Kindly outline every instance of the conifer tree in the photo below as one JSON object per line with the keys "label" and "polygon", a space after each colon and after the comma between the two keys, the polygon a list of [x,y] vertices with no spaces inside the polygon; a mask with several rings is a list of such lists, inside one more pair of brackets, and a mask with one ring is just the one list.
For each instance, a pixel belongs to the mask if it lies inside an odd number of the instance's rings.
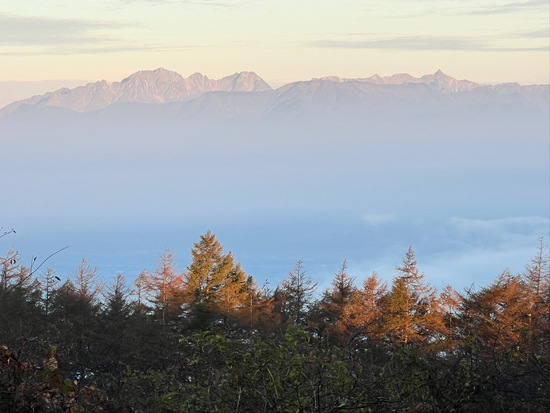
{"label": "conifer tree", "polygon": [[249,276],[244,286],[244,300],[245,304],[239,309],[238,314],[239,320],[244,323],[255,327],[269,330],[280,324],[279,316],[274,310],[274,299],[272,294],[265,286],[259,287],[253,277]]}
{"label": "conifer tree", "polygon": [[146,300],[147,288],[146,290],[147,283],[147,279],[149,272],[145,269],[140,272],[140,273],[135,279],[133,284],[135,288],[131,291],[131,295],[136,297],[135,301],[133,305],[133,312],[139,314],[147,312],[148,307],[146,304]]}
{"label": "conifer tree", "polygon": [[39,276],[39,280],[42,291],[42,300],[45,317],[48,318],[51,311],[51,305],[52,297],[55,287],[55,286],[60,279],[52,268],[48,268]]}
{"label": "conifer tree", "polygon": [[5,258],[0,258],[0,333],[3,333],[12,339],[19,336],[25,336],[35,329],[40,323],[40,292],[39,283],[32,277],[28,268],[24,266],[20,265],[20,259],[19,255],[16,251],[10,250]]}
{"label": "conifer tree", "polygon": [[350,302],[344,309],[341,321],[353,335],[361,334],[366,336],[369,341],[377,341],[381,339],[383,334],[382,324],[384,313],[384,302],[387,292],[387,284],[381,281],[376,272],[373,272],[372,275],[364,280],[362,288],[353,292]]}
{"label": "conifer tree", "polygon": [[337,336],[341,338],[347,335],[347,331],[345,322],[343,315],[346,309],[350,304],[352,297],[356,290],[353,284],[354,279],[349,276],[347,272],[347,261],[344,260],[339,271],[335,273],[332,282],[331,287],[324,291],[323,296],[320,302],[320,310],[323,321],[326,326],[329,336]]}
{"label": "conifer tree", "polygon": [[85,258],[82,258],[81,263],[74,272],[73,276],[75,291],[79,298],[82,302],[90,305],[95,304],[99,294],[102,290],[102,286],[98,279],[98,270],[96,266],[92,268]]}
{"label": "conifer tree", "polygon": [[96,349],[95,342],[97,337],[96,333],[98,325],[97,320],[97,306],[87,297],[82,296],[82,290],[77,289],[69,278],[65,283],[55,290],[52,296],[52,309],[50,317],[52,324],[56,327],[51,329],[49,340],[57,345],[57,353],[62,357],[67,368],[66,373],[71,377],[78,377],[79,382],[86,371],[90,371],[94,363],[94,355],[92,351]]}
{"label": "conifer tree", "polygon": [[304,269],[302,259],[295,264],[293,271],[289,272],[288,278],[285,278],[277,288],[274,294],[276,310],[283,315],[284,318],[289,319],[294,325],[307,325],[307,315],[313,295],[317,287],[317,283],[313,283],[312,279],[307,275]]}
{"label": "conifer tree", "polygon": [[128,300],[129,290],[125,282],[125,278],[122,274],[118,274],[116,278],[111,284],[107,286],[104,294],[105,306],[100,318],[102,326],[100,330],[100,335],[101,341],[100,345],[102,350],[95,356],[101,360],[100,368],[107,380],[114,380],[114,376],[118,376],[118,366],[129,359],[129,355],[135,351],[136,346],[133,329],[129,328],[129,320],[131,307]]}
{"label": "conifer tree", "polygon": [[20,266],[19,261],[20,257],[18,252],[10,249],[5,257],[0,257],[0,300],[2,296],[8,293],[10,288],[13,284],[17,282]]}
{"label": "conifer tree", "polygon": [[526,270],[524,276],[529,287],[529,292],[533,300],[535,300],[543,294],[546,286],[550,281],[550,257],[548,248],[544,243],[544,239],[540,237],[536,255],[530,260],[530,264],[526,266]]}
{"label": "conifer tree", "polygon": [[411,342],[418,343],[422,342],[427,343],[439,331],[443,328],[438,307],[438,302],[435,295],[435,290],[424,282],[424,274],[418,270],[414,250],[410,246],[400,267],[396,267],[398,274],[394,280],[388,299],[388,312],[385,323],[385,327],[392,337],[405,344]]}
{"label": "conifer tree", "polygon": [[234,310],[241,309],[249,305],[249,298],[253,293],[252,289],[254,288],[252,277],[248,276],[242,269],[240,263],[237,263],[226,277],[223,283],[220,287],[216,295],[217,305],[222,314],[230,315]]}
{"label": "conifer tree", "polygon": [[512,275],[509,270],[505,270],[495,282],[477,292],[469,291],[462,301],[461,310],[461,320],[464,337],[467,337],[474,350],[479,352],[483,356],[496,361],[506,352],[510,351],[524,353],[529,350],[529,304],[526,285],[522,283],[520,277]]}
{"label": "conifer tree", "polygon": [[218,241],[213,233],[209,230],[206,234],[201,235],[200,240],[194,244],[192,251],[192,261],[186,273],[186,287],[188,298],[192,308],[203,315],[207,313],[220,313],[226,316],[233,314],[248,303],[253,285],[253,279],[246,274],[235,260],[231,252],[224,254],[222,244]]}
{"label": "conifer tree", "polygon": [[68,286],[65,299],[74,306],[70,315],[77,327],[76,331],[81,335],[82,341],[85,338],[91,338],[93,329],[97,327],[93,322],[97,321],[95,317],[99,312],[101,304],[99,295],[103,287],[102,282],[98,280],[98,271],[97,267],[92,267],[84,257],[79,266],[73,271],[73,282]]}
{"label": "conifer tree", "polygon": [[457,319],[459,308],[461,301],[461,297],[451,285],[444,286],[444,288],[440,296],[440,308],[442,321],[445,326],[446,347],[449,349],[455,348],[454,347],[458,333],[458,319]]}
{"label": "conifer tree", "polygon": [[142,272],[138,278],[139,282],[143,282],[145,291],[149,294],[149,301],[152,302],[159,317],[162,325],[166,325],[168,317],[178,316],[180,312],[180,307],[183,302],[184,281],[183,275],[177,271],[173,253],[167,248],[159,257],[156,268],[153,273],[146,271]]}
{"label": "conifer tree", "polygon": [[321,302],[321,308],[327,321],[332,324],[341,318],[345,307],[348,305],[355,290],[353,283],[354,279],[349,276],[347,272],[347,261],[344,260],[339,271],[334,274],[331,287],[324,292]]}
{"label": "conifer tree", "polygon": [[550,352],[543,343],[550,341],[550,255],[547,247],[544,243],[544,239],[540,238],[536,254],[530,261],[525,270],[522,276],[523,281],[527,288],[528,311],[527,313],[529,328],[529,333],[531,344],[531,351],[537,354],[545,354],[550,355]]}
{"label": "conifer tree", "polygon": [[194,306],[209,309],[215,309],[217,299],[216,295],[233,269],[233,258],[231,254],[227,255],[223,254],[223,246],[216,238],[214,234],[209,230],[206,234],[201,235],[199,242],[195,243],[191,253],[192,255],[192,260],[187,272],[187,285],[189,292],[192,296],[191,300]]}
{"label": "conifer tree", "polygon": [[106,304],[105,312],[108,317],[118,322],[125,319],[129,315],[130,309],[130,305],[128,301],[129,290],[126,284],[124,275],[119,273],[111,285],[107,286],[107,289],[104,295],[105,296]]}

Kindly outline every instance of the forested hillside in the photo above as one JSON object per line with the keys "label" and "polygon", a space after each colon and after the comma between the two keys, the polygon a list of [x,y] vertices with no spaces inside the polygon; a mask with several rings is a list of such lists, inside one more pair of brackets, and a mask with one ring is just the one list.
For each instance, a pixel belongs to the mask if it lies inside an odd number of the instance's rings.
{"label": "forested hillside", "polygon": [[85,259],[66,282],[52,268],[23,266],[18,252],[9,251],[0,258],[0,410],[8,412],[460,412],[546,412],[550,403],[550,275],[548,250],[543,239],[521,275],[505,271],[488,286],[457,291],[450,285],[438,292],[419,269],[413,248],[406,250],[391,282],[385,282],[375,273],[360,280],[348,274],[346,260],[335,272],[331,287],[321,292],[300,260],[274,290],[260,286],[209,231],[193,245],[190,267],[181,270],[169,249],[160,254],[155,270],[144,270],[134,282],[129,282],[121,275],[105,286],[96,270]]}

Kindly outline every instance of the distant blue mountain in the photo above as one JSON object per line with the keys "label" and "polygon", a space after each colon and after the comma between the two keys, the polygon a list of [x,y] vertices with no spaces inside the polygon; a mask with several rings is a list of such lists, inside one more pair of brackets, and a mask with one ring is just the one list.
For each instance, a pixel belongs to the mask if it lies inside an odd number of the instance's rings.
{"label": "distant blue mountain", "polygon": [[274,90],[254,72],[241,72],[215,81],[197,72],[186,79],[177,73],[160,68],[153,71],[139,71],[119,82],[102,81],[71,89],[66,88],[12,103],[0,110],[1,117],[13,112],[22,106],[43,107],[58,107],[80,112],[95,111],[123,103],[160,104],[196,101],[187,107],[186,114],[201,115],[210,112],[226,116],[300,116],[306,113],[322,114],[326,115],[330,112],[360,114],[367,110],[385,111],[389,112],[403,109],[430,110],[476,104],[516,104],[534,106],[546,110],[549,104],[549,85],[521,86],[517,84],[502,84],[494,86],[482,86],[467,80],[457,80],[439,71],[432,75],[427,75],[417,78],[404,74],[382,77],[376,75],[368,78],[344,79],[333,76],[307,81],[291,83]]}

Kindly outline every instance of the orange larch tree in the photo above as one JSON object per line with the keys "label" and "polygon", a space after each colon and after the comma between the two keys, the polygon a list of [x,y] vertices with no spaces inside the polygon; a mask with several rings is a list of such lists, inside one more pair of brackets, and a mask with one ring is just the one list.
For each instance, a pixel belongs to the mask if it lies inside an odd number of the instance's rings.
{"label": "orange larch tree", "polygon": [[177,270],[173,253],[168,248],[160,255],[156,268],[154,272],[143,271],[138,278],[143,284],[145,290],[148,294],[149,301],[153,304],[156,311],[160,318],[162,325],[166,325],[167,319],[178,316],[181,311],[181,306],[184,301],[183,295],[184,287],[184,275]]}
{"label": "orange larch tree", "polygon": [[387,293],[387,284],[381,280],[376,272],[364,280],[362,288],[354,291],[347,306],[344,309],[342,314],[341,323],[352,337],[359,335],[364,335],[370,341],[377,341],[381,339],[383,335],[382,327],[384,299]]}
{"label": "orange larch tree", "polygon": [[192,250],[192,261],[186,272],[185,287],[188,302],[195,313],[202,316],[218,314],[225,316],[235,316],[237,312],[242,312],[243,308],[249,305],[255,284],[253,278],[244,272],[239,263],[236,263],[231,252],[225,254],[222,245],[211,231],[207,231],[194,246]]}
{"label": "orange larch tree", "polygon": [[395,278],[388,299],[388,306],[384,324],[384,328],[391,339],[407,344],[412,343],[425,345],[434,343],[439,337],[444,328],[442,321],[435,289],[424,282],[425,275],[418,270],[414,250],[410,246],[401,265],[397,268],[398,274]]}
{"label": "orange larch tree", "polygon": [[344,260],[339,271],[334,274],[331,287],[324,291],[320,304],[320,310],[323,324],[325,325],[329,336],[334,336],[344,338],[347,334],[345,321],[343,318],[344,311],[349,305],[353,295],[356,290],[354,284],[354,279],[347,274],[347,261]]}

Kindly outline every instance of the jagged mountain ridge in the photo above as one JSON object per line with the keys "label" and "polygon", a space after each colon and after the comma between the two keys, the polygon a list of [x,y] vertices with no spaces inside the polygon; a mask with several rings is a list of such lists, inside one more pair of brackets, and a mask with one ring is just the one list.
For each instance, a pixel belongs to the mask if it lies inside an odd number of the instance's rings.
{"label": "jagged mountain ridge", "polygon": [[[468,80],[457,80],[439,70],[435,73],[416,78],[405,73],[382,77],[375,75],[368,78],[349,79],[332,76],[290,83],[274,90],[260,77],[253,72],[241,72],[215,81],[197,72],[186,78],[175,72],[160,68],[152,71],[139,71],[118,82],[101,81],[72,89],[65,88],[13,103],[0,110],[0,118],[24,106],[35,108],[56,107],[78,112],[93,112],[116,104],[129,103],[154,104],[181,103],[196,101],[194,112],[198,114],[198,110],[214,103],[217,113],[223,112],[228,115],[250,111],[258,114],[273,113],[277,116],[299,115],[309,112],[323,113],[327,111],[345,111],[360,112],[371,109],[392,111],[404,107],[413,108],[420,103],[425,110],[442,106],[482,103],[517,103],[537,106],[546,109],[548,105],[549,85],[521,86],[515,83],[483,86]],[[228,96],[234,92],[260,92],[261,97],[247,98],[240,96]],[[206,96],[213,93],[219,96]]]}
{"label": "jagged mountain ridge", "polygon": [[442,91],[449,92],[459,92],[468,91],[480,86],[477,83],[466,80],[458,80],[445,74],[440,69],[436,73],[425,75],[419,78],[416,78],[406,73],[396,74],[389,76],[381,77],[378,75],[374,75],[368,78],[351,78],[353,79],[340,78],[336,76],[328,76],[320,78],[319,80],[326,80],[339,83],[350,82],[360,82],[387,85],[398,85],[410,83],[425,83]]}
{"label": "jagged mountain ridge", "polygon": [[205,93],[214,91],[253,92],[269,91],[273,89],[266,82],[253,72],[242,72],[231,75],[218,80],[211,79],[199,73],[195,73],[187,78],[183,78],[179,73],[160,68],[152,71],[140,71],[133,74],[119,82],[109,82],[104,80],[72,89],[63,88],[59,90],[12,103],[0,111],[0,115],[12,112],[22,105],[30,105],[39,107],[50,106],[65,108],[79,112],[86,112],[102,109],[113,104],[126,102],[143,103],[160,103],[181,102],[195,98]]}

